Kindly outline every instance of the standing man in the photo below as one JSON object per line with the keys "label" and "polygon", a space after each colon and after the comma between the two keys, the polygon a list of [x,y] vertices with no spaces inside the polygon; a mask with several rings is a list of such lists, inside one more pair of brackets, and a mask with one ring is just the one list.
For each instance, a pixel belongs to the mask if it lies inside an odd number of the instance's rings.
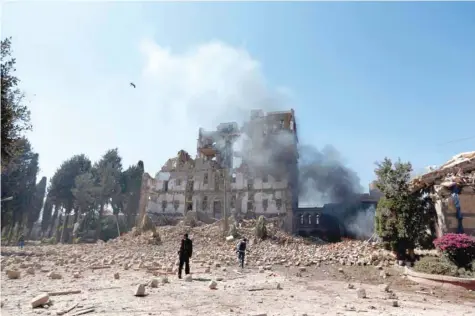
{"label": "standing man", "polygon": [[184,234],[184,237],[181,242],[180,250],[178,251],[179,257],[179,265],[178,276],[181,280],[182,276],[182,273],[183,265],[185,265],[185,273],[186,275],[190,274],[190,269],[189,260],[192,256],[192,240],[188,238],[188,234]]}
{"label": "standing man", "polygon": [[19,244],[19,248],[22,249],[23,249],[24,245],[24,241],[25,241],[23,233],[22,233],[19,238],[18,240]]}
{"label": "standing man", "polygon": [[237,248],[238,258],[242,269],[244,267],[245,254],[247,245],[247,240],[248,239],[244,238],[238,243]]}

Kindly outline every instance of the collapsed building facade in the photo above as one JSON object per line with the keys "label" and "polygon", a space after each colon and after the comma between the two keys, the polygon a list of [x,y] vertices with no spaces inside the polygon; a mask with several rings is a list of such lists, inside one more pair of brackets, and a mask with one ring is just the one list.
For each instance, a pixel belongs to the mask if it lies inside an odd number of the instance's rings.
{"label": "collapsed building facade", "polygon": [[[286,230],[295,231],[294,215],[298,205],[298,149],[297,126],[293,109],[286,111],[265,113],[261,110],[251,111],[250,120],[240,127],[234,122],[221,124],[212,132],[200,128],[198,134],[196,158],[192,158],[185,150],[179,151],[176,157],[169,159],[155,177],[144,173],[140,208],[141,215],[147,213],[154,217],[181,217],[192,211],[202,212],[216,219],[233,214],[249,217],[263,215],[269,217],[278,216],[285,218],[284,223]],[[239,140],[239,150],[235,144]]]}
{"label": "collapsed building facade", "polygon": [[475,151],[456,155],[450,160],[438,168],[412,180],[411,184],[414,191],[421,190],[428,193],[434,203],[437,218],[435,230],[438,238],[446,233],[465,233],[475,235]]}

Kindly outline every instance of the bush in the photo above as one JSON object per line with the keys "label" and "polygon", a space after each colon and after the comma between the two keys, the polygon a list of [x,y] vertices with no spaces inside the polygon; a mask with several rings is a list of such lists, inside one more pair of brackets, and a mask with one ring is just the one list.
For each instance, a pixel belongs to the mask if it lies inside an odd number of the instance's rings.
{"label": "bush", "polygon": [[458,276],[458,267],[453,263],[444,257],[436,257],[426,256],[417,261],[414,266],[414,270],[422,273],[443,275],[450,276]]}
{"label": "bush", "polygon": [[465,234],[458,234],[450,233],[434,240],[434,244],[436,248],[442,252],[442,253],[459,267],[468,267],[475,258],[475,238]]}
{"label": "bush", "polygon": [[475,275],[475,271],[471,271],[468,267],[467,269],[457,267],[457,265],[451,261],[445,256],[439,257],[426,256],[417,261],[414,266],[414,270],[422,273],[442,275],[449,276],[467,278],[473,278]]}
{"label": "bush", "polygon": [[41,241],[41,243],[46,244],[56,244],[56,239],[55,237],[52,237],[48,238],[43,238]]}

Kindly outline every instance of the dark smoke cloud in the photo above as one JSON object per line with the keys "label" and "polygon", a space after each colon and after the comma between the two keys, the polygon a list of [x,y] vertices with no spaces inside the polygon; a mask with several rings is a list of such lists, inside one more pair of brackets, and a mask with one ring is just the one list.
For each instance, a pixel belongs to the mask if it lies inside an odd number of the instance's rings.
{"label": "dark smoke cloud", "polygon": [[344,165],[338,151],[332,145],[327,145],[320,152],[316,147],[305,145],[299,148],[300,159],[299,164],[299,202],[300,206],[322,206],[327,203],[339,203],[346,202],[354,198],[355,194],[360,193],[364,190],[360,184],[360,180],[355,172]]}
{"label": "dark smoke cloud", "polygon": [[[351,201],[357,193],[362,193],[363,189],[360,184],[360,180],[356,173],[344,165],[340,154],[332,145],[327,145],[321,150],[309,145],[302,145],[297,148],[299,154],[298,169],[299,205],[308,207],[317,206],[322,206],[327,203],[339,203]],[[262,138],[262,131],[257,131],[253,138],[252,146],[254,150],[250,151],[251,143],[246,142],[251,135],[242,137],[242,142],[234,148],[241,153],[243,159],[251,170],[258,172],[265,172],[271,174],[277,174],[286,169],[284,161],[289,157],[289,153],[295,150],[294,136],[289,131],[280,131]],[[293,163],[288,159],[286,163]]]}

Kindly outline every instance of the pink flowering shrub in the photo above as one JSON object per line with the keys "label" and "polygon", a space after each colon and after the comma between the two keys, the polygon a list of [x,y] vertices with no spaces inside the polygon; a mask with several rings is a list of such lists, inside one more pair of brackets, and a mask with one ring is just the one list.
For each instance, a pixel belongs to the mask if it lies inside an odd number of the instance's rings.
{"label": "pink flowering shrub", "polygon": [[475,258],[475,238],[466,234],[460,234],[450,233],[434,240],[435,247],[439,250],[458,266],[461,267],[468,267]]}

